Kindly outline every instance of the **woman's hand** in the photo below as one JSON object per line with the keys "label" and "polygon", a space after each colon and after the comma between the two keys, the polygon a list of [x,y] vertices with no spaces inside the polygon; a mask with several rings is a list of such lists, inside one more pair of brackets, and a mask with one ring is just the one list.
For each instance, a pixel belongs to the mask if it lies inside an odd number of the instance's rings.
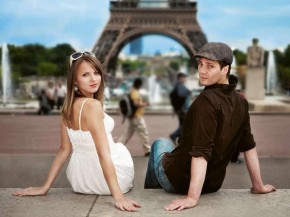
{"label": "woman's hand", "polygon": [[133,212],[137,210],[137,208],[138,208],[142,207],[136,202],[132,200],[126,198],[126,197],[122,197],[118,199],[115,199],[115,206],[122,211],[126,211]]}
{"label": "woman's hand", "polygon": [[45,189],[44,186],[40,186],[42,187],[30,187],[13,193],[14,196],[42,196],[46,195],[46,194],[48,190]]}

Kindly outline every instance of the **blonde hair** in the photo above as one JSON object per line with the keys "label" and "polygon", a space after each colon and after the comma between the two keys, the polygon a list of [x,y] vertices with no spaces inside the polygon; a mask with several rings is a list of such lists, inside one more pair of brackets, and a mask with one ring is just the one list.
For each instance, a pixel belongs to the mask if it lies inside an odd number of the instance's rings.
{"label": "blonde hair", "polygon": [[93,98],[96,99],[101,102],[101,103],[103,107],[104,91],[105,86],[104,81],[104,73],[101,64],[97,58],[89,55],[83,54],[79,59],[75,60],[69,68],[67,74],[67,91],[62,110],[61,114],[63,118],[63,120],[66,126],[71,126],[71,122],[72,106],[76,98],[80,97],[84,97],[84,96],[78,89],[76,92],[74,88],[76,79],[76,74],[77,70],[82,62],[86,62],[90,64],[101,76],[101,82],[99,88],[97,92],[93,94]]}

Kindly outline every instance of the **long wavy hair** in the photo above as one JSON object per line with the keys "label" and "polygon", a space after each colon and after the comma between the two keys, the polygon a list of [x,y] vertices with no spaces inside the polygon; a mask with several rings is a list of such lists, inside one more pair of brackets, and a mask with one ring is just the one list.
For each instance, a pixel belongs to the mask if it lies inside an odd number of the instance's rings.
{"label": "long wavy hair", "polygon": [[71,126],[71,122],[72,106],[76,98],[81,97],[85,97],[81,92],[80,90],[75,91],[76,74],[77,70],[82,62],[88,62],[101,76],[101,82],[99,88],[97,92],[93,94],[93,98],[96,99],[101,102],[102,107],[103,106],[104,94],[105,83],[104,82],[104,73],[101,64],[97,58],[89,55],[83,54],[83,56],[73,62],[71,66],[68,66],[67,79],[67,91],[62,110],[61,115],[62,113],[63,120],[66,126]]}

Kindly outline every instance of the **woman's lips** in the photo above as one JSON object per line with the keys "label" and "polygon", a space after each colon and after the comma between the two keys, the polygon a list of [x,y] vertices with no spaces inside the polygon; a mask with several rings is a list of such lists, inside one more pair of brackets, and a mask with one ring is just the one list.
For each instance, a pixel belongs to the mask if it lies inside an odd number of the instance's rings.
{"label": "woman's lips", "polygon": [[89,86],[93,88],[97,87],[97,84],[93,84],[91,85]]}

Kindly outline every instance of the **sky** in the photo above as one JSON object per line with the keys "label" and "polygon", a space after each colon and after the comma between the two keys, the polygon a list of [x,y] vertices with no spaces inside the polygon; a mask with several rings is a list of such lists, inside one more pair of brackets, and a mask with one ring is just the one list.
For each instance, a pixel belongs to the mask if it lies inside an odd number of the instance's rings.
{"label": "sky", "polygon": [[[24,45],[30,43],[36,43],[41,44],[47,47],[52,47],[62,43],[69,43],[77,50],[91,50],[94,45],[100,36],[110,16],[108,0],[4,0],[0,0],[0,46],[4,43],[18,45]],[[259,38],[259,43],[265,50],[272,50],[277,48],[283,50],[286,46],[290,44],[290,0],[284,0],[198,0],[197,9],[197,19],[208,41],[214,41],[225,42],[234,49],[238,49],[245,52],[248,46],[252,45],[252,38]],[[172,48],[181,49],[180,45],[176,42],[166,37],[158,36],[149,36],[144,38],[143,44],[145,54],[155,53],[157,51],[167,52]]]}

